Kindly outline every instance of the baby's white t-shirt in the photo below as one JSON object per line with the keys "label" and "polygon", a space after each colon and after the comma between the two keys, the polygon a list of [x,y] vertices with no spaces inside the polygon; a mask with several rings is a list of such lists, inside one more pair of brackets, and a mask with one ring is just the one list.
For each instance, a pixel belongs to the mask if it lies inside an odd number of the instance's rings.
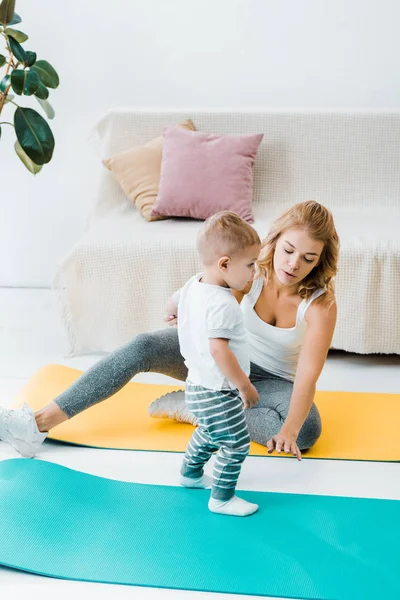
{"label": "baby's white t-shirt", "polygon": [[200,282],[202,274],[198,274],[193,277],[179,290],[172,297],[178,308],[178,332],[181,352],[188,370],[188,380],[209,389],[235,389],[234,385],[228,381],[212,357],[209,346],[209,340],[215,338],[229,339],[229,347],[237,359],[242,370],[248,375],[250,371],[250,361],[242,313],[239,304],[233,295],[230,289],[215,285]]}

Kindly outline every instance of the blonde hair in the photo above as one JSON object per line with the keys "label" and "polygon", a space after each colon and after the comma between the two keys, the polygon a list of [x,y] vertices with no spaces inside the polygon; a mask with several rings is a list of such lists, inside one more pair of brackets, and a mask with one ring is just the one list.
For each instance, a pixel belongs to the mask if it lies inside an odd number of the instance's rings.
{"label": "blonde hair", "polygon": [[261,244],[260,239],[255,229],[234,212],[226,211],[222,211],[215,214],[206,220],[202,229],[199,233],[197,239],[197,249],[204,265],[211,265],[214,261],[223,256],[233,257],[237,253],[243,251],[252,246]]}
{"label": "blonde hair", "polygon": [[298,294],[307,301],[317,289],[323,288],[327,291],[320,299],[330,305],[334,302],[334,278],[338,270],[339,240],[332,214],[327,208],[315,201],[307,201],[294,205],[273,223],[267,236],[262,242],[261,250],[256,267],[256,276],[262,277],[268,281],[273,272],[273,259],[277,241],[283,232],[291,228],[302,228],[311,238],[323,242],[324,246],[321,255],[317,264],[305,278],[299,283]]}

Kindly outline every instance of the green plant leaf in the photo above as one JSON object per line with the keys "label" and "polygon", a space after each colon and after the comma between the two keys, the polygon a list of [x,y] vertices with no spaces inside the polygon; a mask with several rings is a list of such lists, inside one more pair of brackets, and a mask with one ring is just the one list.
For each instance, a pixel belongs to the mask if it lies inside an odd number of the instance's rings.
{"label": "green plant leaf", "polygon": [[29,96],[36,92],[40,82],[38,75],[35,72],[27,70],[17,69],[12,71],[11,76],[11,83],[12,87],[16,94],[21,95],[23,94]]}
{"label": "green plant leaf", "polygon": [[38,99],[46,100],[48,98],[49,94],[49,92],[46,86],[39,80],[39,85],[35,92],[34,92]]}
{"label": "green plant leaf", "polygon": [[9,36],[19,43],[22,43],[28,40],[28,36],[24,33],[18,30],[11,28],[7,27],[4,31]]}
{"label": "green plant leaf", "polygon": [[8,94],[6,100],[5,99],[5,104],[7,104],[7,103],[12,101],[13,100],[15,96],[11,94]]}
{"label": "green plant leaf", "polygon": [[0,67],[2,67],[6,62],[6,58],[5,56],[0,54]]}
{"label": "green plant leaf", "polygon": [[5,25],[10,24],[13,19],[15,7],[15,0],[3,0],[0,5],[0,23],[4,24]]}
{"label": "green plant leaf", "polygon": [[37,57],[37,54],[34,52],[30,51],[26,51],[27,58],[26,65],[29,67],[33,66],[36,61]]}
{"label": "green plant leaf", "polygon": [[22,20],[20,16],[16,13],[14,11],[14,14],[11,21],[10,20],[9,25],[14,25],[20,23]]}
{"label": "green plant leaf", "polygon": [[51,130],[45,119],[34,110],[29,108],[24,108],[18,107],[14,114],[14,123],[17,139],[25,152],[36,165],[41,165],[46,164],[51,161],[55,143],[53,135]]}
{"label": "green plant leaf", "polygon": [[21,62],[25,62],[27,60],[27,56],[25,51],[21,45],[11,37],[8,38],[11,50],[14,55],[17,59],[17,60]]}
{"label": "green plant leaf", "polygon": [[47,116],[50,120],[54,118],[55,116],[55,112],[53,108],[50,103],[46,100],[37,97],[38,102],[40,103],[44,110]]}
{"label": "green plant leaf", "polygon": [[50,88],[54,89],[58,87],[59,83],[59,78],[57,73],[53,67],[45,60],[39,60],[33,65],[32,70],[36,71],[44,85]]}
{"label": "green plant leaf", "polygon": [[42,169],[42,165],[36,165],[29,157],[24,151],[18,141],[16,141],[14,145],[15,150],[18,156],[21,160],[22,162],[29,171],[35,175]]}
{"label": "green plant leaf", "polygon": [[5,75],[0,82],[0,92],[4,93],[10,84],[10,75]]}

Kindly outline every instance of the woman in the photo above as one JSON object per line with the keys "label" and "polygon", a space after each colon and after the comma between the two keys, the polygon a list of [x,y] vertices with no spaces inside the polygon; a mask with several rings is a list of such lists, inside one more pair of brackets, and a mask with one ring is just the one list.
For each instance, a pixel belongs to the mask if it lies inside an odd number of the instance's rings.
{"label": "woman", "polygon": [[[333,279],[337,271],[339,240],[330,211],[317,202],[309,201],[294,206],[275,221],[262,245],[257,267],[257,277],[249,289],[234,292],[242,308],[250,348],[251,366],[250,378],[260,396],[258,404],[245,412],[251,439],[267,447],[269,451],[291,453],[301,460],[301,451],[310,448],[321,435],[321,423],[319,413],[313,401],[318,378],[322,370],[332,339],[336,321],[336,304],[334,294]],[[136,336],[131,342],[108,355],[86,372],[69,388],[36,414],[28,406],[15,410],[0,408],[0,438],[10,443],[25,456],[34,456],[50,429],[117,392],[137,373],[153,371],[184,381],[187,371],[180,353],[176,327]],[[150,411],[153,416],[167,416],[193,421],[193,416],[185,410],[183,393],[165,395],[151,406]],[[176,322],[174,314],[165,319],[171,324]]]}

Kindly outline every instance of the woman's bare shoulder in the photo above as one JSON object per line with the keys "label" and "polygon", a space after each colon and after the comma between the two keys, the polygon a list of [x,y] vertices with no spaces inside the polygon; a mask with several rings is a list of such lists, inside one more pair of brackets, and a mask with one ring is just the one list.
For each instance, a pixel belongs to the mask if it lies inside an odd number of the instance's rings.
{"label": "woman's bare shoulder", "polygon": [[335,297],[326,298],[322,295],[311,303],[305,315],[305,318],[308,323],[320,322],[335,322],[337,317],[337,306]]}

